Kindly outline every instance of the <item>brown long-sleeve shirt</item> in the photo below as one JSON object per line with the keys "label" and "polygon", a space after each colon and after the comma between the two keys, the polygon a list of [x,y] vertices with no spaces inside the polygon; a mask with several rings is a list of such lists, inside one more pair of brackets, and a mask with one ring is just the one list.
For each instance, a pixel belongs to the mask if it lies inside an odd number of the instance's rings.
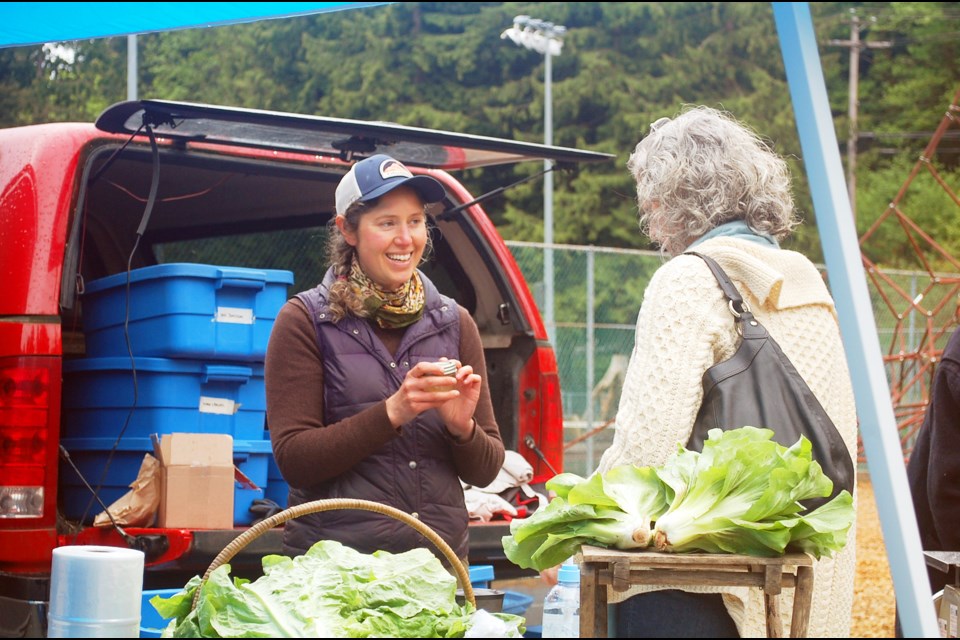
{"label": "brown long-sleeve shirt", "polygon": [[[271,333],[265,364],[265,380],[267,404],[267,420],[277,464],[285,480],[293,487],[307,488],[332,478],[346,471],[400,433],[387,418],[385,393],[384,400],[348,418],[332,424],[324,424],[323,387],[323,363],[312,320],[302,302],[294,297],[284,305],[278,315]],[[460,361],[473,367],[483,378],[480,397],[474,417],[477,425],[472,438],[462,443],[450,438],[452,454],[460,478],[470,485],[485,486],[494,480],[503,463],[504,449],[492,405],[482,345],[476,323],[464,308],[460,306]],[[395,353],[405,329],[382,329],[374,324],[374,330],[390,352]]]}

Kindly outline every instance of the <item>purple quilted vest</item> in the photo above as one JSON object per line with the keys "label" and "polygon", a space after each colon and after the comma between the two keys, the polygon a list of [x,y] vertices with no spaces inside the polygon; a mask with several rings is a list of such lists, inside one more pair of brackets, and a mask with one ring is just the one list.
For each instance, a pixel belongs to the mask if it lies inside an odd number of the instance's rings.
{"label": "purple quilted vest", "polygon": [[[425,292],[424,316],[407,329],[395,354],[389,353],[366,320],[349,316],[334,324],[331,320],[326,295],[333,278],[329,270],[320,286],[298,294],[312,316],[324,365],[324,423],[330,425],[387,398],[399,388],[408,370],[420,361],[435,361],[442,357],[459,358],[460,326],[457,302],[439,293],[434,285],[421,273]],[[452,461],[451,440],[437,412],[430,410],[404,426],[401,434],[344,474],[306,490],[291,488],[289,506],[320,499],[364,499],[391,506],[418,518],[447,542],[460,558],[466,558],[468,549],[467,528],[468,519],[462,487]],[[445,559],[432,543],[408,525],[387,515],[345,508],[292,518],[284,526],[284,552],[291,555],[301,554],[320,539],[336,540],[366,554],[381,550],[397,553],[424,546]]]}

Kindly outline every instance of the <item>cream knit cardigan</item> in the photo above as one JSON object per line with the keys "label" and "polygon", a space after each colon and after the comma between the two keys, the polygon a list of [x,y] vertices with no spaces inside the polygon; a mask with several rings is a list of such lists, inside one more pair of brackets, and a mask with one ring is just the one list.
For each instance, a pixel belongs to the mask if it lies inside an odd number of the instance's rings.
{"label": "cream knit cardigan", "polygon": [[[603,455],[597,471],[603,472],[622,464],[661,466],[688,439],[702,398],[701,378],[706,368],[733,355],[739,341],[723,294],[705,262],[697,256],[678,255],[661,266],[648,284],[638,316],[634,346],[621,395],[612,445]],[[704,241],[696,250],[715,259],[723,267],[757,317],[788,356],[838,428],[854,460],[857,447],[857,419],[852,387],[832,298],[817,268],[801,254],[727,236]],[[855,574],[855,523],[849,532],[846,547],[832,558],[815,561],[814,593],[809,626],[810,637],[849,637]],[[762,595],[758,587],[684,587],[689,592],[723,592],[726,605],[742,637],[764,637],[766,633]],[[786,637],[794,590],[785,588],[780,598]],[[634,594],[666,587],[636,586],[623,593],[610,592],[610,602],[618,602]]]}

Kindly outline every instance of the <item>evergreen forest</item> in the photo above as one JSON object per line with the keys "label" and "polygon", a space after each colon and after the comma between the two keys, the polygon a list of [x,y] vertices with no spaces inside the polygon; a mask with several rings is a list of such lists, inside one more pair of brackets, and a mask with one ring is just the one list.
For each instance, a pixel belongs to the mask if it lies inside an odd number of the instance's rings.
{"label": "evergreen forest", "polygon": [[[306,16],[138,35],[138,97],[177,100],[388,122],[534,142],[544,142],[545,57],[500,36],[522,14],[566,27],[561,54],[551,58],[552,144],[613,153],[615,160],[558,173],[554,180],[554,239],[555,243],[651,249],[639,231],[627,158],[652,121],[675,114],[687,103],[725,108],[767,138],[793,165],[799,211],[805,222],[785,245],[822,260],[771,3],[743,2],[401,2]],[[862,234],[885,209],[914,166],[960,87],[960,3],[948,2],[809,3],[842,158],[847,162],[849,140],[856,140],[856,225]],[[127,37],[117,37],[0,49],[0,127],[56,121],[93,121],[104,108],[127,98]],[[960,257],[960,225],[956,225],[960,156],[960,128],[947,132],[932,162],[945,183],[917,181],[909,195],[914,222],[952,254]],[[543,180],[526,181],[484,205],[507,240],[543,240]],[[459,176],[476,196],[542,170],[538,162],[473,170]],[[902,232],[892,225],[871,239],[871,260],[888,267],[913,268]]]}

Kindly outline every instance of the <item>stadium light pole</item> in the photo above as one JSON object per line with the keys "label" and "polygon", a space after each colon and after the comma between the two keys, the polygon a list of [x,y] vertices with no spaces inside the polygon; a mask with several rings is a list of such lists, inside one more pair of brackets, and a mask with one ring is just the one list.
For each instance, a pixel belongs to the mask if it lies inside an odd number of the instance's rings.
{"label": "stadium light pole", "polygon": [[[560,55],[566,27],[530,17],[526,15],[521,15],[514,18],[514,25],[501,34],[501,39],[509,39],[518,45],[544,55],[545,62],[544,107],[544,143],[551,146],[553,142],[552,101],[552,57]],[[554,312],[553,213],[553,184],[552,161],[544,160],[544,190],[543,197],[544,219],[544,318],[548,335],[551,341],[556,344]]]}

